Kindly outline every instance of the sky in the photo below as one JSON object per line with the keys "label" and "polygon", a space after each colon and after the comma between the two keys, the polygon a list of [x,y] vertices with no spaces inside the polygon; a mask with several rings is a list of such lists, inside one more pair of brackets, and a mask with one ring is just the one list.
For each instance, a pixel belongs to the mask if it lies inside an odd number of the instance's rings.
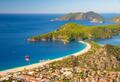
{"label": "sky", "polygon": [[120,0],[0,0],[0,13],[63,13],[78,12],[82,12],[93,11],[101,13],[120,13]]}

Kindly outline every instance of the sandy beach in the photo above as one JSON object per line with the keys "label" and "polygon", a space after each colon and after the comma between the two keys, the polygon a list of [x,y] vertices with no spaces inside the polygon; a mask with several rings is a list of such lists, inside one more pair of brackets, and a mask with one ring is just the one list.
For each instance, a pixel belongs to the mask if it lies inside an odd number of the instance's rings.
{"label": "sandy beach", "polygon": [[71,55],[76,56],[80,55],[87,52],[91,47],[91,45],[89,43],[81,41],[78,41],[86,45],[86,48],[80,51],[73,54],[71,54],[67,56],[55,59],[42,62],[38,63],[25,66],[15,68],[2,71],[0,71],[0,75],[7,74],[5,73],[12,72],[21,71],[25,69],[31,69],[36,67],[45,65],[50,63],[54,61],[62,60],[63,58],[71,56]]}

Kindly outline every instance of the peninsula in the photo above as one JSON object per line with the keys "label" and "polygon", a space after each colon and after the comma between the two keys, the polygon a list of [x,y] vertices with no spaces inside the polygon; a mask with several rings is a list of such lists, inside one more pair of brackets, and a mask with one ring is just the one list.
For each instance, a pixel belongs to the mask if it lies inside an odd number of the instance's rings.
{"label": "peninsula", "polygon": [[114,25],[98,26],[84,26],[74,23],[68,23],[62,26],[58,29],[52,32],[49,32],[49,33],[37,36],[34,36],[28,39],[28,41],[32,42],[37,41],[51,41],[55,40],[64,41],[62,42],[66,43],[76,40],[91,40],[103,38],[110,38],[114,35],[116,35],[120,34],[120,27],[119,23],[118,25]]}

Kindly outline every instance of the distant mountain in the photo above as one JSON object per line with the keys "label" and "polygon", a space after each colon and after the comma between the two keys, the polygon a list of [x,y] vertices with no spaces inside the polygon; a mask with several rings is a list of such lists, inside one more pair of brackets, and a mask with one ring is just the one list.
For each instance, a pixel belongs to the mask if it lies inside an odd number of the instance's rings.
{"label": "distant mountain", "polygon": [[75,13],[70,13],[65,15],[58,18],[56,18],[50,21],[55,21],[68,20],[86,20],[97,23],[102,23],[104,20],[104,18],[100,15],[92,11],[84,13],[81,12]]}
{"label": "distant mountain", "polygon": [[120,16],[116,16],[118,17],[114,17],[112,20],[115,22],[120,22]]}

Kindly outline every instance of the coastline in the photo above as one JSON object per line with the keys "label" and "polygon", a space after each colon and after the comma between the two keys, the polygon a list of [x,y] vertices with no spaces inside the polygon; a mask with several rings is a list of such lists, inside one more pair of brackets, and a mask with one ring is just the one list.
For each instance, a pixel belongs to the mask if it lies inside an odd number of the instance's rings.
{"label": "coastline", "polygon": [[60,58],[57,58],[55,59],[42,62],[40,62],[33,64],[24,66],[18,67],[15,68],[2,71],[0,71],[0,75],[3,75],[10,72],[14,72],[21,71],[25,69],[32,69],[39,66],[43,66],[47,64],[51,63],[55,61],[61,60],[65,58],[73,55],[74,56],[82,55],[82,54],[87,52],[91,47],[92,46],[88,43],[83,41],[78,41],[81,43],[86,45],[86,47],[82,50],[75,53],[71,54],[68,55]]}

